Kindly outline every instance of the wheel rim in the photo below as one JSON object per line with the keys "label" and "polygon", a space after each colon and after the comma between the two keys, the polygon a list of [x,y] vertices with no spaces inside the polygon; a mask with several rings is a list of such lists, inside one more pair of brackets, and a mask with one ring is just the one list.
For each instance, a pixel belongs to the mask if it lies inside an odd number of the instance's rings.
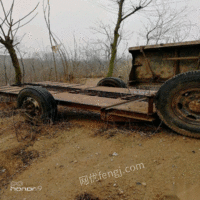
{"label": "wheel rim", "polygon": [[21,112],[22,116],[24,116],[28,121],[35,122],[41,122],[42,110],[42,109],[39,103],[38,102],[38,101],[31,97],[26,97],[23,101],[21,108]]}
{"label": "wheel rim", "polygon": [[200,122],[200,88],[193,88],[189,89],[186,89],[181,91],[177,94],[176,94],[172,100],[172,110],[175,115],[180,119],[184,121],[185,123],[199,126]]}

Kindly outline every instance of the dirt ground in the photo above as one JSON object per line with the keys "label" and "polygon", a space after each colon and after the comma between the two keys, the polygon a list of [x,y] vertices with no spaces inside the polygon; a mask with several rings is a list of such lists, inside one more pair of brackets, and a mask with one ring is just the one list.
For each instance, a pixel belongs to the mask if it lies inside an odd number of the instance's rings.
{"label": "dirt ground", "polygon": [[23,118],[19,116],[18,111],[14,109],[15,104],[1,103],[0,110],[0,200],[7,200],[101,200],[126,200],[199,200],[200,192],[200,140],[182,136],[175,133],[162,124],[157,130],[159,124],[155,124],[143,122],[139,123],[123,123],[119,124],[102,122],[98,114],[70,109],[63,107],[59,107],[59,115],[56,124],[48,124],[41,126],[34,126],[24,122]]}

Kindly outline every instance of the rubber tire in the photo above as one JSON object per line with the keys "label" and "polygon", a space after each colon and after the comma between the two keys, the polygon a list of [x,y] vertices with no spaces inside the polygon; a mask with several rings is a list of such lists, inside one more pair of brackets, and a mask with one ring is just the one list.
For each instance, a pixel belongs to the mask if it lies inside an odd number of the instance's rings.
{"label": "rubber tire", "polygon": [[126,88],[127,88],[127,86],[124,82],[124,81],[119,78],[111,77],[106,77],[108,78],[104,78],[97,83],[97,86],[102,86],[111,87]]}
{"label": "rubber tire", "polygon": [[192,71],[177,75],[167,81],[163,84],[159,90],[156,95],[156,105],[157,113],[161,120],[170,128],[178,133],[179,133],[186,136],[190,136],[196,138],[200,138],[200,124],[198,125],[193,125],[182,120],[173,113],[171,106],[171,102],[173,98],[173,96],[183,89],[185,89],[195,87],[200,87],[200,71]]}
{"label": "rubber tire", "polygon": [[57,104],[53,96],[44,88],[37,86],[30,86],[21,90],[18,95],[17,102],[17,107],[20,108],[22,107],[23,102],[26,97],[31,97],[35,99],[39,103],[42,108],[43,112],[41,116],[41,120],[45,123],[47,121],[52,120],[53,123],[56,119],[57,113]]}

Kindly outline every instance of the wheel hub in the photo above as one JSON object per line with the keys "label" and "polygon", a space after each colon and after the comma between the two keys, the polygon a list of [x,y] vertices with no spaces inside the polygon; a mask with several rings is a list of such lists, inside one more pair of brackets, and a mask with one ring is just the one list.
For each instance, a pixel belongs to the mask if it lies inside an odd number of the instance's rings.
{"label": "wheel hub", "polygon": [[200,100],[193,100],[195,101],[191,101],[188,106],[191,111],[198,113],[200,113]]}
{"label": "wheel hub", "polygon": [[23,112],[22,110],[22,115],[26,117],[25,118],[31,121],[36,121],[40,120],[41,112],[42,114],[41,109],[39,103],[35,99],[31,97],[27,97],[23,102],[22,106]]}
{"label": "wheel hub", "polygon": [[193,88],[189,89],[183,90],[177,93],[173,100],[173,111],[177,116],[178,117],[186,123],[196,124],[196,125],[200,123],[200,88]]}

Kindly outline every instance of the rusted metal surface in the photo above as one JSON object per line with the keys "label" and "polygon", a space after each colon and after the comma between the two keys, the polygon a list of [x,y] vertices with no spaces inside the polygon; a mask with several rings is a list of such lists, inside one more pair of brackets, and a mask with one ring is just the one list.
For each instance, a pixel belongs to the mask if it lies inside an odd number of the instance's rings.
{"label": "rusted metal surface", "polygon": [[155,112],[154,98],[153,97],[149,97],[148,100],[148,115],[150,115],[154,113],[155,113]]}
{"label": "rusted metal surface", "polygon": [[[126,96],[130,96],[130,97],[135,95],[146,96],[156,96],[154,95],[158,92],[155,90],[149,90],[137,89],[121,88],[103,87],[86,87],[82,85],[81,86],[73,85],[65,85],[67,84],[63,85],[62,89],[70,88],[81,91],[80,93],[82,93],[93,92],[95,95],[95,91],[97,94],[104,93],[105,93],[105,95],[112,93],[117,96],[120,97]],[[18,94],[21,89],[30,85],[34,85],[41,86],[46,85],[46,83],[44,84],[35,83],[33,84],[28,84],[21,87],[15,86],[4,86],[0,87],[0,93],[5,93]],[[64,91],[66,90],[61,90],[57,89],[53,90],[49,89],[48,90],[49,92],[53,94],[60,93]],[[60,84],[56,84],[54,85],[54,81],[50,83],[52,89],[54,88],[54,86],[58,86]]]}
{"label": "rusted metal surface", "polygon": [[[127,101],[118,99],[113,99],[102,97],[90,96],[79,94],[74,95],[69,93],[60,93],[54,95],[54,98],[58,101],[60,105],[65,105],[69,107],[74,107],[74,108],[90,110],[101,114],[101,119],[104,120],[108,120],[108,116],[112,115],[113,116],[118,116],[118,120],[119,122],[119,117],[125,118],[136,119],[140,120],[151,121],[155,120],[155,117],[151,116],[148,115],[148,102],[141,102],[139,105],[139,102],[131,101]],[[132,103],[132,105],[131,105],[127,103]]]}
{"label": "rusted metal surface", "polygon": [[[174,75],[176,75],[180,73],[180,60],[174,60]],[[177,49],[175,49],[175,57],[179,57],[180,55],[180,51]]]}
{"label": "rusted metal surface", "polygon": [[180,118],[184,121],[188,123],[190,123],[194,125],[199,125],[200,121],[200,88],[193,88],[189,89],[184,89],[175,96],[172,100],[172,104],[173,112]]}
{"label": "rusted metal surface", "polygon": [[0,94],[4,94],[17,95],[22,88],[21,87],[13,86],[4,86],[0,87]]}
{"label": "rusted metal surface", "polygon": [[[193,71],[199,69],[200,64],[200,41],[191,41],[193,42],[173,43],[169,44],[151,45],[137,47],[133,47],[129,48],[129,51],[132,55],[132,67],[131,72],[129,78],[129,82],[130,86],[135,86],[141,85],[145,83],[161,85],[163,83],[167,80],[175,75],[189,71]],[[157,78],[152,79],[152,74]]]}
{"label": "rusted metal surface", "polygon": [[60,84],[56,82],[55,86],[54,83],[55,82],[48,82],[50,81],[42,83],[38,82],[37,82],[30,84],[32,85],[45,87],[49,90],[50,90],[54,91],[58,93],[58,91],[63,92],[67,92],[65,91],[75,94],[85,94],[89,96],[95,96],[111,98],[121,98],[127,100],[131,99],[135,99],[139,96],[137,95],[149,96],[153,96],[156,94],[157,90],[147,90],[135,89],[123,88],[103,87],[102,86],[96,87],[97,86],[89,87],[85,85],[60,83]]}
{"label": "rusted metal surface", "polygon": [[[151,121],[155,120],[155,113],[156,111],[155,106],[152,101],[150,103],[152,103],[149,108],[149,102],[144,102],[142,101],[146,99],[144,98],[138,98],[137,100],[127,101],[123,103],[114,104],[110,106],[106,107],[103,107],[101,110],[104,120],[108,120],[116,118],[119,120],[118,118],[121,117],[124,119],[126,118],[140,120]],[[151,101],[153,98],[154,97],[150,97]]]}
{"label": "rusted metal surface", "polygon": [[29,97],[27,98],[23,101],[23,102],[22,106],[20,110],[20,114],[27,120],[31,122],[34,122],[36,124],[41,124],[42,122],[41,118],[42,114],[42,110],[41,105],[33,98]]}
{"label": "rusted metal surface", "polygon": [[79,88],[76,89],[72,87],[79,86],[81,87],[83,85],[78,84],[73,84],[58,82],[44,81],[46,82],[39,82],[27,83],[23,84],[29,86],[41,86],[49,90],[54,91],[57,93],[63,91],[63,92],[70,91],[68,92],[78,93],[83,89]]}
{"label": "rusted metal surface", "polygon": [[134,102],[138,100],[141,100],[139,101],[146,99],[141,97],[143,96],[136,98],[138,99],[124,101],[117,103],[107,106],[102,107],[101,110],[101,111],[106,110],[113,109],[114,107],[118,107],[118,106],[126,104],[134,101]]}
{"label": "rusted metal surface", "polygon": [[[1,87],[0,88],[0,94],[5,95],[7,94],[17,96],[20,91],[24,88],[24,86],[20,87],[16,86],[3,86]],[[51,94],[56,94],[57,92],[56,91],[48,90]]]}
{"label": "rusted metal surface", "polygon": [[197,57],[193,56],[195,57],[179,57],[165,58],[161,59],[164,60],[173,60],[171,61],[176,60],[197,60],[200,58],[196,56]]}
{"label": "rusted metal surface", "polygon": [[11,86],[1,86],[0,89],[0,94],[1,96],[5,96],[10,98],[10,101],[15,100],[16,100],[17,96],[19,92],[22,88],[21,87]]}
{"label": "rusted metal surface", "polygon": [[40,86],[49,87],[51,87],[58,88],[56,87],[61,88],[68,88],[76,86],[80,86],[82,84],[73,84],[58,82],[44,81],[46,82],[39,82],[27,83],[27,85]]}
{"label": "rusted metal surface", "polygon": [[151,122],[155,120],[155,115],[149,115],[141,113],[136,113],[136,112],[134,113],[129,111],[117,110],[112,110],[110,111],[109,111],[106,117],[106,120],[110,115],[112,116],[116,116],[129,119],[134,119],[144,121],[149,121]]}
{"label": "rusted metal surface", "polygon": [[197,63],[197,70],[199,70],[200,64],[200,52],[199,55]]}
{"label": "rusted metal surface", "polygon": [[[113,109],[111,110],[118,110],[131,112],[132,111],[137,113],[148,114],[148,102],[136,101],[131,101],[133,102],[128,102],[123,104],[111,107],[110,107],[106,110],[110,109],[109,110]],[[155,107],[154,105],[153,110],[153,112],[151,114],[156,112]]]}
{"label": "rusted metal surface", "polygon": [[[199,46],[200,44],[200,40],[195,41],[182,42],[178,43],[170,43],[166,44],[150,45],[144,46],[142,47],[146,50],[149,49],[153,50],[154,49],[171,48],[176,47],[174,48],[179,47],[187,47],[194,46],[192,47]],[[136,50],[140,51],[141,46],[137,46],[135,47],[131,47],[130,46],[129,51],[136,51]]]}
{"label": "rusted metal surface", "polygon": [[152,75],[153,80],[156,76],[151,67],[149,60],[146,55],[144,51],[144,47],[140,47],[140,51],[142,54],[145,60],[146,64],[146,65],[150,71]]}
{"label": "rusted metal surface", "polygon": [[158,91],[146,90],[139,89],[123,88],[118,88],[108,87],[98,86],[100,87],[96,87],[86,90],[89,91],[100,91],[110,93],[108,92],[113,93],[117,93],[123,95],[130,95],[128,94],[135,95],[151,96],[154,96],[157,92]]}
{"label": "rusted metal surface", "polygon": [[91,96],[80,94],[73,94],[66,92],[62,92],[64,93],[58,93],[54,95],[55,100],[60,101],[72,102],[77,104],[88,105],[89,105],[101,108],[102,107],[109,106],[113,104],[124,102],[126,101],[124,100],[118,99],[104,98],[106,97]]}
{"label": "rusted metal surface", "polygon": [[[102,97],[94,96],[90,96],[82,94],[73,94],[66,92],[61,92],[63,93],[58,93],[53,95],[56,100],[59,104],[77,108],[81,109],[85,109],[94,111],[99,112],[102,114],[102,119],[106,120],[107,119],[107,115],[106,114],[110,115],[111,111],[111,115],[126,118],[130,118],[134,119],[151,121],[155,119],[155,117],[148,115],[152,115],[156,112],[155,109],[155,105],[153,108],[152,112],[149,112],[148,102],[137,102],[134,100],[130,100],[128,101],[120,99],[114,99]],[[144,94],[144,90],[143,93],[141,94]]]}
{"label": "rusted metal surface", "polygon": [[[153,115],[155,111],[151,104],[153,104],[153,101],[149,103],[148,98],[153,99],[157,91],[144,90],[136,89],[120,88],[102,87],[87,87],[82,85],[61,83],[47,82],[36,82],[38,83],[28,84],[22,85],[21,87],[15,86],[6,86],[0,87],[0,94],[17,97],[18,93],[25,87],[32,85],[46,87],[53,96],[59,105],[65,105],[69,107],[74,107],[74,108],[90,110],[96,112],[101,113],[102,119],[106,120],[108,116],[112,116],[113,119],[122,117],[123,119],[127,118],[134,119],[145,120],[150,121],[154,119]],[[112,95],[116,98],[107,98]],[[70,92],[78,92],[78,94],[74,94]],[[141,101],[146,99],[146,102]]]}

